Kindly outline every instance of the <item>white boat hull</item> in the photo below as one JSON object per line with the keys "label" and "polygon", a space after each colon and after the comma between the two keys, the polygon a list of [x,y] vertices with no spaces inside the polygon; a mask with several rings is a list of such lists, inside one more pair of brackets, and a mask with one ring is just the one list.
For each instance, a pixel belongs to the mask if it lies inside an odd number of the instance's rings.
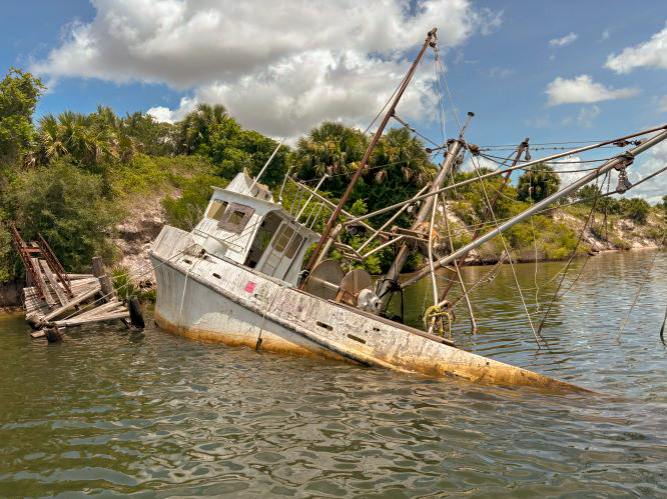
{"label": "white boat hull", "polygon": [[445,340],[364,312],[308,294],[282,281],[270,278],[234,262],[209,256],[196,257],[186,254],[193,241],[188,233],[166,225],[152,247],[151,257],[158,285],[155,319],[161,328],[183,336],[233,345],[243,345],[257,349],[322,356],[372,366],[380,366],[408,372],[415,372],[443,377],[453,377],[481,383],[505,385],[521,385],[563,391],[586,391],[580,387],[458,349],[447,344]]}

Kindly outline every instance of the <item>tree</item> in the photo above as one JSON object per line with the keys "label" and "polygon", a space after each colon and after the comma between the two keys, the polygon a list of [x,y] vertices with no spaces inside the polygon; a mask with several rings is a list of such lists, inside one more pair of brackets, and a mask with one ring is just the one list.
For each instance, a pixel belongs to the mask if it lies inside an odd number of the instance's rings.
{"label": "tree", "polygon": [[532,200],[534,202],[539,202],[557,191],[560,183],[558,176],[554,173],[554,169],[547,165],[543,164],[538,164],[519,177],[517,191],[518,199],[522,201]]}
{"label": "tree", "polygon": [[[437,169],[430,160],[422,141],[414,136],[405,128],[397,128],[388,130],[381,138],[371,157],[369,168],[364,174],[354,192],[354,198],[360,197],[366,200],[370,211],[407,199],[413,196],[425,185],[432,180]],[[407,215],[398,221],[408,222]],[[384,216],[388,218],[391,214]]]}
{"label": "tree", "polygon": [[318,127],[312,129],[307,136],[303,137],[298,140],[294,158],[298,177],[304,180],[320,178],[327,173],[332,177],[326,181],[326,190],[331,192],[335,197],[341,196],[347,186],[350,177],[357,167],[364,154],[368,144],[368,139],[360,130],[334,122],[326,122]]}
{"label": "tree", "polygon": [[135,139],[137,149],[148,155],[172,155],[175,151],[174,142],[175,124],[157,122],[151,115],[135,112],[127,115],[122,120],[122,125],[126,133]]}
{"label": "tree", "polygon": [[[245,169],[253,178],[259,173],[278,145],[276,141],[253,130],[242,130],[235,120],[229,118],[225,124],[220,124],[215,127],[208,144],[200,146],[200,152],[210,158],[220,168],[215,172],[225,179],[231,179],[239,172]],[[282,145],[267,168],[260,181],[272,187],[280,184],[287,170],[287,166],[290,155],[290,150],[286,145]]]}
{"label": "tree", "polygon": [[196,153],[201,145],[209,144],[211,136],[217,126],[222,124],[229,119],[226,109],[223,105],[218,104],[212,105],[204,103],[200,103],[195,110],[187,114],[183,120],[178,123],[178,131],[176,134],[176,142],[175,147],[177,153],[186,154],[192,154]]}
{"label": "tree", "polygon": [[40,120],[38,139],[38,147],[35,153],[38,163],[46,164],[59,158],[70,155],[74,161],[81,166],[88,169],[94,169],[102,163],[115,160],[129,162],[137,151],[137,140],[128,133],[128,128],[123,120],[118,117],[109,107],[98,106],[97,111],[88,115],[70,111],[61,112],[57,117],[51,114],[44,115]]}
{"label": "tree", "polygon": [[650,209],[650,204],[645,200],[641,198],[632,198],[627,200],[623,205],[623,214],[642,225],[646,223]]}
{"label": "tree", "polygon": [[46,238],[66,269],[75,272],[85,271],[90,265],[91,258],[97,254],[109,256],[110,248],[107,237],[113,225],[120,218],[117,209],[104,199],[102,181],[99,175],[83,171],[73,162],[65,160],[58,160],[46,167],[39,167],[20,173],[13,182],[5,203],[11,219],[22,231],[25,240],[34,239],[38,231]]}
{"label": "tree", "polygon": [[13,164],[31,148],[34,137],[34,129],[32,118],[39,97],[45,89],[40,79],[36,78],[30,73],[12,67],[0,84],[0,164]]}

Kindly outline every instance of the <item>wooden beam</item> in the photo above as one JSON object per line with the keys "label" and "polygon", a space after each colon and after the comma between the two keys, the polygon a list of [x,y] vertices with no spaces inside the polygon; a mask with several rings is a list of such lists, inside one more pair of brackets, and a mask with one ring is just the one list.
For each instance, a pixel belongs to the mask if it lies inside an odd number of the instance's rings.
{"label": "wooden beam", "polygon": [[43,319],[45,322],[50,320],[56,317],[68,309],[78,304],[87,299],[91,298],[101,290],[99,283],[96,283],[86,292],[76,297],[71,301],[47,314]]}
{"label": "wooden beam", "polygon": [[68,298],[57,279],[55,275],[51,270],[46,261],[40,259],[39,262],[47,278],[51,287],[55,292],[59,300],[61,306],[68,302]]}
{"label": "wooden beam", "polygon": [[45,298],[46,302],[50,307],[55,307],[56,303],[48,289],[45,282],[41,271],[40,270],[40,266],[37,258],[31,258],[31,261],[35,269],[35,275],[41,287],[44,291]]}
{"label": "wooden beam", "polygon": [[53,322],[56,326],[61,327],[66,326],[64,327],[76,326],[90,323],[95,322],[115,320],[122,319],[129,319],[129,312],[125,311],[119,312],[106,314],[90,318],[83,319],[79,319],[75,318]]}

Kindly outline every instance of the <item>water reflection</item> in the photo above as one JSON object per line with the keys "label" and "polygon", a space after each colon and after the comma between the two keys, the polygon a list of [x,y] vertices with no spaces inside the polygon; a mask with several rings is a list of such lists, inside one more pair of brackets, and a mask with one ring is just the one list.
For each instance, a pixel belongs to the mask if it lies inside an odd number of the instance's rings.
{"label": "water reflection", "polygon": [[[104,492],[107,496],[165,497],[179,495],[254,497],[281,495],[300,497],[430,497],[444,494],[529,496],[566,495],[665,495],[667,447],[664,435],[667,404],[664,351],[657,336],[667,300],[664,279],[667,257],[660,255],[619,343],[615,338],[652,255],[640,252],[591,258],[574,289],[556,302],[543,334],[552,348],[537,351],[508,267],[494,280],[472,294],[480,332],[470,336],[464,303],[459,308],[453,337],[466,348],[607,393],[607,397],[555,397],[523,390],[483,387],[311,359],[290,357],[188,341],[151,328],[139,335],[112,326],[74,331],[61,346],[29,341],[21,319],[0,318],[0,374],[0,496],[67,496]],[[562,262],[538,266],[540,309],[544,310],[558,281],[545,284],[562,266]],[[410,321],[419,322],[417,308],[423,303],[424,290],[418,287],[405,300]],[[529,264],[516,266],[522,287],[534,287],[534,267]],[[489,268],[467,268],[464,275],[471,284]],[[525,292],[531,311],[537,311],[533,289]]]}

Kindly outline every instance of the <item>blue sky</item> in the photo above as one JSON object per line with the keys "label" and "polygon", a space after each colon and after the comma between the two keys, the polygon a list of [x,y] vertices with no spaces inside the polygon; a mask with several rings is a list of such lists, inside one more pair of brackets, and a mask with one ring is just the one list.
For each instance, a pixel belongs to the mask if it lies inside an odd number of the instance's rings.
{"label": "blue sky", "polygon": [[[625,2],[593,1],[573,2],[433,0],[412,2],[412,15],[406,15],[403,2],[394,0],[382,9],[371,0],[362,8],[347,0],[336,2],[311,1],[311,8],[296,8],[294,3],[257,0],[240,3],[223,0],[123,0],[67,1],[28,0],[5,3],[0,60],[3,71],[13,65],[39,72],[50,88],[40,101],[38,115],[70,109],[89,113],[99,104],[109,105],[118,113],[150,110],[163,119],[177,120],[198,101],[222,102],[243,124],[271,135],[296,137],[324,119],[336,119],[364,128],[392,90],[429,27],[438,25],[447,78],[456,108],[463,117],[468,110],[477,113],[467,138],[480,145],[516,143],[528,135],[533,143],[606,139],[667,121],[667,1],[647,0],[632,8]],[[398,113],[428,136],[438,140],[440,133],[434,112],[433,61],[428,56],[414,85]],[[667,150],[654,153],[635,170],[644,173],[667,158]],[[656,37],[660,38],[640,53],[626,52]],[[447,102],[448,135],[455,133],[450,106]],[[611,54],[623,54],[614,65],[606,65]],[[644,194],[653,198],[660,193],[654,190]]]}

